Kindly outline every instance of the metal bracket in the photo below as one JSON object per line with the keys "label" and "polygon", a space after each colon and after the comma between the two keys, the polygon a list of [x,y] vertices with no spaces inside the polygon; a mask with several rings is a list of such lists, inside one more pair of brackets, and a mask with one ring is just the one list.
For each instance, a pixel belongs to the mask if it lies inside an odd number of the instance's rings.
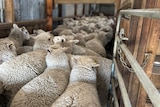
{"label": "metal bracket", "polygon": [[119,35],[121,40],[129,40],[126,36],[125,38],[124,28],[121,28],[120,31]]}

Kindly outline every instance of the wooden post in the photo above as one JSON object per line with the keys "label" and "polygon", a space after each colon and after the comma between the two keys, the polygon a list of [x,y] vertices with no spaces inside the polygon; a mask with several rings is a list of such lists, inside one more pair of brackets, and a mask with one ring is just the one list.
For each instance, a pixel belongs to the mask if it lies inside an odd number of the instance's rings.
{"label": "wooden post", "polygon": [[51,31],[52,30],[53,22],[52,13],[53,5],[53,3],[54,5],[53,0],[46,0],[46,6],[47,10],[46,8],[47,12],[47,30]]}
{"label": "wooden post", "polygon": [[117,17],[119,12],[121,1],[122,0],[114,0],[116,1],[115,6],[115,14]]}
{"label": "wooden post", "polygon": [[5,0],[5,22],[8,23],[14,23],[15,21],[14,13],[14,9],[13,0]]}

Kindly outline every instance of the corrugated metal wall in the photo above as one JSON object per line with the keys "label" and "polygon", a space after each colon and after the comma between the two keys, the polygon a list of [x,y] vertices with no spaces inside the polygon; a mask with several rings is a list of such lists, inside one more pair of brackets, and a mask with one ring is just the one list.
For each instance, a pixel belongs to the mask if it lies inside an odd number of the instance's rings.
{"label": "corrugated metal wall", "polygon": [[41,19],[45,18],[45,0],[14,0],[14,7],[15,17],[15,21],[21,21],[30,20],[37,19]]}

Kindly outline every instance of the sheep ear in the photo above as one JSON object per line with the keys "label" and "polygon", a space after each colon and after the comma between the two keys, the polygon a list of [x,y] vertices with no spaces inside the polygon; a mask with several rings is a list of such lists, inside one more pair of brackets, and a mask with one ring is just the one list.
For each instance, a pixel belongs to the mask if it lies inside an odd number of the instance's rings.
{"label": "sheep ear", "polygon": [[78,43],[80,41],[78,40],[70,40],[68,41],[74,44]]}
{"label": "sheep ear", "polygon": [[70,48],[68,47],[62,47],[63,52],[64,51],[66,51]]}
{"label": "sheep ear", "polygon": [[18,25],[17,24],[13,24],[13,28],[18,28],[19,29]]}
{"label": "sheep ear", "polygon": [[101,65],[99,64],[95,64],[97,63],[93,64],[93,67],[99,67]]}
{"label": "sheep ear", "polygon": [[33,30],[33,33],[36,34],[37,34],[37,30]]}

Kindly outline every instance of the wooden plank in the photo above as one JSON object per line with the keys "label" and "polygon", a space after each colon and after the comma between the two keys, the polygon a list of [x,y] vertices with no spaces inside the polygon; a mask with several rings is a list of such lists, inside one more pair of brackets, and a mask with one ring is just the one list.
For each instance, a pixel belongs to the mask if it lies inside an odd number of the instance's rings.
{"label": "wooden plank", "polygon": [[[46,19],[40,19],[42,20],[37,20],[25,21],[17,22],[15,23],[19,25],[17,26],[31,26],[41,24],[46,24],[47,20]],[[13,24],[11,23],[1,23],[0,26],[0,31],[4,30],[9,29],[11,28]]]}
{"label": "wooden plank", "polygon": [[121,0],[116,0],[115,6],[115,10],[116,12],[115,13],[117,17],[120,9]]}
{"label": "wooden plank", "polygon": [[[137,33],[139,30],[140,29],[141,31],[141,27],[139,23],[139,17],[134,17],[133,15],[130,19],[129,36],[128,34],[129,41],[127,41],[128,47],[132,54],[133,53],[134,53],[135,42],[137,38]],[[122,74],[125,75],[126,75],[125,78],[128,78],[129,78],[129,79],[125,81],[128,81],[128,91],[130,99],[131,99],[132,107],[136,107],[137,98],[138,94],[138,88],[139,88],[138,86],[139,82],[137,77],[134,73],[130,73],[131,74],[129,75],[128,76],[128,77],[127,76],[127,74],[129,74],[129,73],[126,74]],[[133,4],[133,8],[141,8],[142,1],[140,0],[134,0],[134,4],[133,2],[132,6]]]}
{"label": "wooden plank", "polygon": [[154,73],[152,73],[151,78],[152,81],[157,88],[160,89],[160,82],[159,84],[160,80],[160,74]]}
{"label": "wooden plank", "polygon": [[83,4],[95,3],[93,4],[100,3],[115,3],[115,0],[55,0],[55,3],[58,4],[78,4],[85,3]]}
{"label": "wooden plank", "polygon": [[10,23],[14,22],[15,20],[14,16],[14,12],[13,9],[14,11],[13,0],[5,0],[5,22]]}
{"label": "wooden plank", "polygon": [[159,44],[157,45],[159,45],[157,49],[157,55],[160,55],[160,38],[159,40]]}
{"label": "wooden plank", "polygon": [[[121,21],[121,26],[120,24],[121,28],[124,28],[125,30],[125,36],[128,37],[129,37],[129,32],[130,22],[129,24],[130,21],[126,19],[122,18]],[[130,71],[129,73],[127,69],[123,69],[123,72],[121,72],[124,80],[125,81],[125,85],[127,88],[128,90],[129,81],[130,75]]]}
{"label": "wooden plank", "polygon": [[46,8],[47,12],[47,30],[50,30],[48,31],[52,30],[53,23],[52,16],[53,2],[53,0],[46,0],[46,6],[47,10]]}

